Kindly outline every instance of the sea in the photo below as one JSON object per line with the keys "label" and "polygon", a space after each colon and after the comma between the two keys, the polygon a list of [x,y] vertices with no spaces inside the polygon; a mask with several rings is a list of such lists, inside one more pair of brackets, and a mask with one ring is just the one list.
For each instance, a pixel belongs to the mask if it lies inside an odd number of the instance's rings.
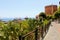
{"label": "sea", "polygon": [[15,18],[0,18],[0,20],[5,21],[13,20]]}
{"label": "sea", "polygon": [[10,21],[15,19],[19,19],[24,20],[24,18],[0,18],[0,20],[5,21]]}

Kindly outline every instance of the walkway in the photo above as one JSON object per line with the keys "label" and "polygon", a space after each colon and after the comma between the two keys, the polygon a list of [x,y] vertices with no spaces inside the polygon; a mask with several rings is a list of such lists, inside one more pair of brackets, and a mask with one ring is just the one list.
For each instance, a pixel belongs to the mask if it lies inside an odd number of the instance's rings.
{"label": "walkway", "polygon": [[45,40],[60,40],[60,24],[57,22],[52,22],[51,24],[48,32],[44,39]]}

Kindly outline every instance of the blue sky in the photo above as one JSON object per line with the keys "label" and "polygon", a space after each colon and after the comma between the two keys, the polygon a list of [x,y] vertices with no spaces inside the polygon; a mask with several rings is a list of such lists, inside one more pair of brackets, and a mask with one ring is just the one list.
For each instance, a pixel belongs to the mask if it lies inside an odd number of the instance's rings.
{"label": "blue sky", "polygon": [[53,4],[58,5],[59,4],[59,0],[0,0],[0,18],[16,18],[14,17],[19,18],[29,17],[33,18],[34,17],[41,12],[44,12],[44,8],[46,5],[50,5]]}

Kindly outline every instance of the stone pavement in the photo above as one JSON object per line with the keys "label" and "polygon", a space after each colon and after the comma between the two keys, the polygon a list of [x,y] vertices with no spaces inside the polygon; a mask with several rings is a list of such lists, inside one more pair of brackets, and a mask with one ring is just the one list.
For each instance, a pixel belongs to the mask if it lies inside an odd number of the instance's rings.
{"label": "stone pavement", "polygon": [[51,24],[48,32],[43,40],[60,40],[60,23],[56,22],[52,22]]}

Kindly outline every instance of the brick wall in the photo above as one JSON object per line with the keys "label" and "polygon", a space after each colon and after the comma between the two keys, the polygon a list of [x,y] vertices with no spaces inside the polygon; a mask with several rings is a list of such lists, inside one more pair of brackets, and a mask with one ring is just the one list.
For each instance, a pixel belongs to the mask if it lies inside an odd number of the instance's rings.
{"label": "brick wall", "polygon": [[57,5],[48,5],[50,6],[45,6],[45,11],[46,15],[53,15],[56,10],[57,12]]}

